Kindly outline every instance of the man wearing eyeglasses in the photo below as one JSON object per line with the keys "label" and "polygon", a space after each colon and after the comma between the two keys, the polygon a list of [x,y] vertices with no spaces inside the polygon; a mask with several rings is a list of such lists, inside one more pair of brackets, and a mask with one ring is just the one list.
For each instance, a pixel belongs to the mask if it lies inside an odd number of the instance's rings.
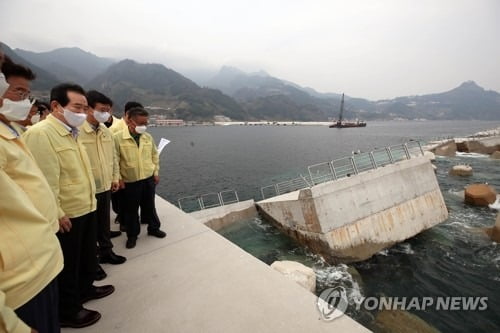
{"label": "man wearing eyeglasses", "polygon": [[35,75],[30,69],[7,60],[2,66],[0,81],[0,232],[0,330],[10,332],[37,332],[42,333],[59,332],[58,295],[57,277],[63,266],[63,255],[55,233],[59,229],[56,200],[46,179],[19,134],[10,125],[12,121],[26,117],[31,107],[30,102],[23,102],[29,93],[31,81],[35,79]]}
{"label": "man wearing eyeglasses", "polygon": [[61,84],[52,89],[50,95],[50,104],[52,112],[44,121],[28,129],[24,135],[25,140],[52,188],[59,206],[59,222],[60,228],[58,236],[64,255],[64,267],[59,277],[60,303],[60,326],[78,328],[92,325],[102,317],[99,312],[83,308],[83,304],[90,300],[104,297],[114,292],[114,287],[110,285],[97,287],[93,285],[97,265],[96,250],[96,220],[95,216],[96,204],[96,189],[88,156],[84,147],[78,140],[78,127],[82,125],[87,117],[88,104],[82,87],[72,84]]}

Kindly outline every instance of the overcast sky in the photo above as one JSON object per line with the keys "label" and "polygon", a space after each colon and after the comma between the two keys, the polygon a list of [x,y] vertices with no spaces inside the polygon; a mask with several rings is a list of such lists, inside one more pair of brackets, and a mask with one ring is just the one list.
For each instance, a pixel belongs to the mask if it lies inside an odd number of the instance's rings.
{"label": "overcast sky", "polygon": [[0,40],[12,47],[36,51],[47,51],[64,46],[76,46],[100,56],[122,59],[130,58],[143,62],[160,62],[182,73],[200,69],[216,70],[223,65],[230,65],[246,71],[264,70],[271,75],[325,92],[344,92],[351,96],[378,99],[446,91],[467,80],[473,80],[485,88],[500,91],[500,0],[388,0],[384,1],[328,0],[254,0],[250,1],[228,0],[195,1],[125,0],[66,0],[62,1],[22,0],[16,1],[0,0]]}

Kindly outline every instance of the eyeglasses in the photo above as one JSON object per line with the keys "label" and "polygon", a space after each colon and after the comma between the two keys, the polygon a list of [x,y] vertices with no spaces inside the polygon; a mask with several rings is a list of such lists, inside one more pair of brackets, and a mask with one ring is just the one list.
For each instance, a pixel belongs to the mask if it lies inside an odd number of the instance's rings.
{"label": "eyeglasses", "polygon": [[13,89],[9,90],[14,94],[15,94],[21,98],[23,100],[27,98],[30,98],[31,101],[32,97],[30,95],[31,91],[25,89],[20,87]]}

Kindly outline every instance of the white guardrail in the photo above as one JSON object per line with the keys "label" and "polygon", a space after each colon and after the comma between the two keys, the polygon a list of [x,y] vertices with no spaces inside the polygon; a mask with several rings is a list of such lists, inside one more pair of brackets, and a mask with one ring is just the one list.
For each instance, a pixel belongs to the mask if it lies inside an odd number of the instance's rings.
{"label": "white guardrail", "polygon": [[233,190],[224,190],[226,191],[208,193],[200,195],[196,195],[183,197],[178,200],[178,204],[179,208],[186,212],[190,212],[204,209],[216,207],[239,202],[239,198],[237,192]]}
{"label": "white guardrail", "polygon": [[309,187],[322,183],[339,179],[371,170],[401,161],[425,154],[419,141],[411,141],[403,144],[391,146],[362,153],[356,153],[351,156],[346,157],[308,166],[308,176],[301,175],[297,178],[262,187],[261,188],[262,199],[264,199]]}

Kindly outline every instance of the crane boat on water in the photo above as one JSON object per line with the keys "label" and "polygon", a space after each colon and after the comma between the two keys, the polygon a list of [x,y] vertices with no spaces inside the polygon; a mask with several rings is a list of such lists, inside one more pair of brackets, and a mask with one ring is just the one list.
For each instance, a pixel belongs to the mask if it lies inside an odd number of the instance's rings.
{"label": "crane boat on water", "polygon": [[356,119],[355,121],[349,121],[343,120],[344,104],[344,94],[342,94],[341,104],[339,116],[338,120],[329,126],[329,128],[345,128],[362,127],[366,127],[366,124],[367,125],[365,121],[360,121]]}

